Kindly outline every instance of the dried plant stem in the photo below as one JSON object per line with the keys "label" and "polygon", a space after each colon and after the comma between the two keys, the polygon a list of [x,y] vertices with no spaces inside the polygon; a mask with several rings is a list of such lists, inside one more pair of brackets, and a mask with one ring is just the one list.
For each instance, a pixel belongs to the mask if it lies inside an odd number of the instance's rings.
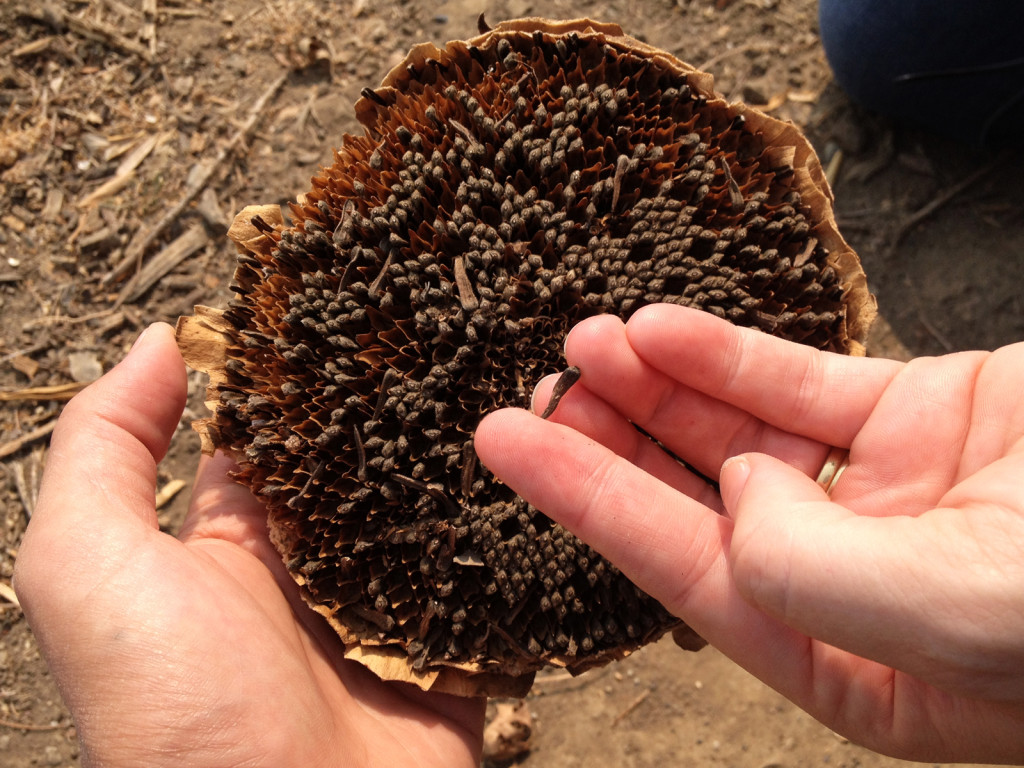
{"label": "dried plant stem", "polygon": [[155,508],[158,510],[165,506],[179,492],[187,486],[186,481],[179,479],[172,479],[159,489],[156,495],[155,502]]}
{"label": "dried plant stem", "polygon": [[5,582],[0,582],[0,597],[6,600],[10,603],[19,608],[21,607],[16,594],[11,586]]}
{"label": "dried plant stem", "polygon": [[0,727],[4,727],[12,729],[28,731],[53,731],[63,727],[59,724],[51,725],[39,725],[15,722],[0,717]]}
{"label": "dried plant stem", "polygon": [[992,162],[978,169],[946,190],[906,218],[902,223],[892,239],[892,247],[895,248],[909,233],[913,228],[949,203],[959,194],[990,174],[1005,161],[1005,157],[1000,157]]}
{"label": "dried plant stem", "polygon": [[613,726],[617,725],[636,709],[641,704],[651,695],[651,689],[646,689],[628,704],[615,718],[612,724]]}
{"label": "dried plant stem", "polygon": [[27,445],[37,440],[50,435],[56,425],[57,419],[55,418],[49,422],[19,437],[0,445],[0,458],[4,458],[17,452]]}
{"label": "dried plant stem", "polygon": [[157,52],[157,21],[158,5],[157,0],[143,0],[142,6],[145,22],[143,26],[142,37],[147,40],[150,56],[155,59]]}
{"label": "dried plant stem", "polygon": [[68,400],[87,386],[86,382],[73,382],[65,384],[28,388],[17,390],[0,392],[0,402],[5,402],[29,400]]}

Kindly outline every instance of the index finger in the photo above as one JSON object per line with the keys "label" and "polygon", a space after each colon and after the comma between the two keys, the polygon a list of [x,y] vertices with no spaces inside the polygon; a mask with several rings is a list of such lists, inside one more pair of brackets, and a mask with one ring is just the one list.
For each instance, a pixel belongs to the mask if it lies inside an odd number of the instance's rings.
{"label": "index finger", "polygon": [[884,390],[904,365],[897,361],[849,356],[821,351],[774,337],[757,330],[738,327],[702,311],[675,305],[659,304],[640,309],[626,324],[626,336],[633,349],[645,362],[677,382],[737,408],[774,427],[830,445],[849,447],[876,405]]}

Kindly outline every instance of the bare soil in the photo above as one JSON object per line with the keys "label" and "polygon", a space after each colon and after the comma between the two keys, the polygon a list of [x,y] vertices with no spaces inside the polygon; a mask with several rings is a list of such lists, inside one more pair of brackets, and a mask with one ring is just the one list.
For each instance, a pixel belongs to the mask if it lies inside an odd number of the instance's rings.
{"label": "bare soil", "polygon": [[[224,303],[234,258],[223,232],[233,213],[248,203],[285,202],[302,192],[344,132],[357,130],[352,108],[361,88],[375,85],[416,41],[441,42],[474,34],[481,11],[492,22],[521,15],[582,16],[619,23],[627,32],[715,74],[718,90],[803,126],[826,161],[833,164],[840,228],[861,256],[886,321],[871,345],[873,354],[907,356],[1000,346],[1024,338],[1024,153],[981,153],[899,129],[852,106],[835,88],[818,41],[814,0],[536,0],[402,0],[320,3],[304,0],[61,0],[38,10],[23,10],[20,3],[0,3],[0,764],[11,767],[78,765],[75,729],[8,586],[21,537],[36,499],[49,429],[70,393],[118,361],[142,328],[156,320],[172,321],[195,305]],[[691,654],[661,642],[618,664],[575,678],[542,674],[528,701],[533,735],[530,750],[509,763],[524,766],[843,766],[903,766],[840,739],[712,650]],[[193,375],[191,402],[159,478],[166,487],[185,486],[161,508],[161,522],[172,532],[184,514],[199,443],[186,425],[201,412],[201,380]]]}

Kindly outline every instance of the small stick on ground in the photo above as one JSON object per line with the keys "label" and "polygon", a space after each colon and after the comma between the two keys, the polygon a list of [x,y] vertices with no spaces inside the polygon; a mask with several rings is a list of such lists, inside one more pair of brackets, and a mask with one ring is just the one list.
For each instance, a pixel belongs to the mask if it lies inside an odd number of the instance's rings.
{"label": "small stick on ground", "polygon": [[0,402],[6,402],[36,400],[69,400],[89,384],[85,382],[73,382],[64,384],[27,388],[11,391],[0,391]]}
{"label": "small stick on ground", "polygon": [[16,594],[11,586],[5,582],[0,582],[0,597],[17,607],[20,608],[21,606]]}
{"label": "small stick on ground", "polygon": [[186,481],[179,479],[172,479],[159,489],[155,498],[155,507],[158,511],[167,504],[179,492],[187,486]]}
{"label": "small stick on ground", "polygon": [[27,330],[56,325],[75,325],[109,317],[113,315],[116,311],[113,307],[83,315],[73,316],[64,315],[54,316],[43,316],[30,321],[23,327]]}
{"label": "small stick on ground", "polygon": [[20,723],[0,718],[0,727],[28,731],[53,731],[63,727],[59,724],[55,725],[39,725]]}
{"label": "small stick on ground", "polygon": [[142,10],[144,15],[145,21],[142,32],[142,36],[148,43],[148,49],[151,57],[155,60],[157,52],[157,19],[158,13],[157,0],[143,0],[142,5]]}
{"label": "small stick on ground", "polygon": [[612,723],[613,727],[617,725],[623,720],[650,696],[651,691],[650,689],[646,689],[625,707],[615,718]]}
{"label": "small stick on ground", "polygon": [[842,149],[836,149],[832,156],[828,162],[825,170],[826,180],[831,187],[835,187],[838,177],[840,168],[844,159],[844,154]]}
{"label": "small stick on ground", "polygon": [[203,223],[196,223],[163,249],[129,280],[119,294],[113,306],[118,307],[125,302],[133,302],[139,298],[163,277],[183,261],[205,246],[210,241]]}
{"label": "small stick on ground", "polygon": [[40,482],[40,472],[42,461],[41,456],[44,449],[40,446],[24,461],[12,461],[10,467],[16,489],[23,506],[27,520],[32,518],[37,501]]}
{"label": "small stick on ground", "polygon": [[48,436],[53,430],[58,420],[55,417],[53,420],[27,433],[5,443],[0,446],[0,458],[4,458],[17,452],[27,445],[37,440]]}
{"label": "small stick on ground", "polygon": [[44,341],[33,345],[29,347],[16,350],[4,356],[0,357],[0,364],[6,363],[20,356],[29,355],[47,348],[53,343],[49,340]]}
{"label": "small stick on ground", "polygon": [[980,180],[988,175],[1005,162],[1005,157],[1001,157],[972,173],[949,188],[906,218],[901,224],[892,238],[891,247],[895,248],[909,233],[913,228],[949,203],[957,196]]}

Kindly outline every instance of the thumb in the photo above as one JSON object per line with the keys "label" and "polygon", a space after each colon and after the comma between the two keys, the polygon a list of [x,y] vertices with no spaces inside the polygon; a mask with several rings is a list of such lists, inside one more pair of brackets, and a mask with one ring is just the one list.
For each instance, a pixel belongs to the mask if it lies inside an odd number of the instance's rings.
{"label": "thumb", "polygon": [[[54,432],[36,508],[19,552],[14,583],[28,610],[39,600],[73,593],[71,581],[79,579],[82,589],[99,576],[98,570],[117,567],[117,561],[130,552],[140,536],[149,535],[156,527],[155,499],[156,465],[165,453],[184,406],[186,392],[185,369],[169,326],[157,323],[144,331],[124,360],[74,398],[63,410]],[[58,562],[66,578],[59,590],[53,589],[53,565]]]}
{"label": "thumb", "polygon": [[832,501],[814,480],[779,460],[761,454],[745,454],[724,463],[720,479],[723,502],[735,525],[727,556],[737,591],[750,603],[803,635],[905,672],[949,690],[964,689],[965,683],[958,670],[972,668],[971,680],[984,680],[1008,655],[992,638],[998,634],[985,611],[993,605],[1007,609],[988,612],[1003,618],[1011,611],[1004,579],[994,579],[987,551],[972,538],[971,528],[956,509],[937,509],[925,515],[861,516]]}
{"label": "thumb", "polygon": [[812,478],[779,460],[762,454],[747,454],[729,459],[723,466],[720,479],[723,502],[735,525],[728,556],[736,587],[742,596],[761,610],[802,633],[860,655],[891,664],[906,651],[892,635],[895,626],[905,631],[917,600],[902,589],[914,567],[907,549],[914,518],[859,516],[831,500]]}
{"label": "thumb", "polygon": [[729,555],[737,587],[743,596],[763,610],[791,625],[798,618],[792,613],[801,606],[792,601],[801,594],[791,579],[814,569],[819,565],[820,539],[829,526],[837,524],[845,517],[845,511],[833,504],[819,486],[801,472],[773,457],[754,453],[730,458],[723,464],[720,477],[721,493],[726,512],[735,524]]}

